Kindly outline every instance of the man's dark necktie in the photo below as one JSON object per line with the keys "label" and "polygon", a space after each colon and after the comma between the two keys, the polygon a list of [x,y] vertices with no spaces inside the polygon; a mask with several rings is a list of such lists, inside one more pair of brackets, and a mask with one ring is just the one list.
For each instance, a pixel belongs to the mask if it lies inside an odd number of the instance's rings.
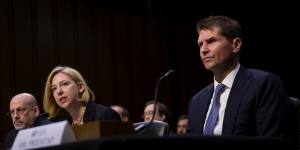
{"label": "man's dark necktie", "polygon": [[206,122],[206,125],[203,132],[204,135],[213,135],[213,132],[218,120],[218,116],[220,107],[220,96],[224,90],[226,86],[220,83],[221,84],[218,84],[215,90],[215,94],[213,98],[213,104]]}

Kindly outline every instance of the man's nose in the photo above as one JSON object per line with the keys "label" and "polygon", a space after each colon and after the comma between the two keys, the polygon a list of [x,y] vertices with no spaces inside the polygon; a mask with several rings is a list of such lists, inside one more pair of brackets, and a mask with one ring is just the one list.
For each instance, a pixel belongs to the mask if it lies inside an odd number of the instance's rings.
{"label": "man's nose", "polygon": [[200,48],[200,52],[203,53],[207,52],[208,50],[208,48],[206,44],[204,43]]}
{"label": "man's nose", "polygon": [[149,115],[147,115],[146,117],[145,115],[145,120],[147,120],[147,121],[151,119]]}
{"label": "man's nose", "polygon": [[12,118],[17,119],[21,118],[20,117],[19,113],[16,111],[13,113],[12,114]]}

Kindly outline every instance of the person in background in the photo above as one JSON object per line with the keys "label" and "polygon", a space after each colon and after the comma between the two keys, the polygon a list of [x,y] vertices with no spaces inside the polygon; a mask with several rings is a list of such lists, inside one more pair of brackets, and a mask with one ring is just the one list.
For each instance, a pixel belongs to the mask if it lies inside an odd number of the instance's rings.
{"label": "person in background", "polygon": [[[159,121],[165,121],[167,116],[168,116],[169,112],[168,109],[165,104],[161,103],[162,102],[157,102],[156,106],[156,110],[157,110],[154,117],[154,120]],[[153,119],[154,111],[155,102],[153,99],[152,101],[148,101],[145,105],[144,109],[144,113],[143,116],[142,116],[145,122],[151,121],[152,117]]]}
{"label": "person in background", "polygon": [[186,115],[182,115],[178,117],[177,126],[176,134],[179,135],[185,135],[187,131],[188,123],[188,116]]}
{"label": "person in background", "polygon": [[189,121],[189,133],[199,135],[233,135],[252,136],[279,137],[285,139],[290,139],[291,131],[291,124],[288,97],[285,87],[279,77],[273,74],[261,70],[251,69],[247,69],[239,63],[241,46],[243,41],[242,38],[241,26],[237,21],[225,16],[210,16],[199,21],[197,25],[199,52],[202,62],[205,68],[213,73],[213,78],[214,82],[197,93],[190,101],[188,117]]}
{"label": "person in background", "polygon": [[7,135],[5,139],[5,149],[10,149],[12,145],[19,130],[25,129],[27,128],[34,127],[51,123],[52,122],[47,119],[47,114],[40,114],[40,110],[38,106],[38,104],[35,97],[31,94],[27,93],[22,93],[18,94],[11,98],[10,105],[9,111],[10,109],[9,116],[11,117],[14,128],[14,129],[10,131]]}
{"label": "person in background", "polygon": [[87,83],[79,72],[73,68],[66,66],[57,66],[52,70],[48,76],[45,87],[43,104],[45,112],[49,113],[49,119],[54,121],[67,120],[73,125],[81,125],[85,123],[94,121],[99,120],[120,120],[119,115],[109,107],[99,104],[94,103],[95,97],[93,91],[89,87]]}
{"label": "person in background", "polygon": [[111,109],[112,109],[118,113],[121,118],[122,121],[124,122],[128,122],[129,120],[129,111],[124,107],[120,105],[113,105],[109,107],[111,107]]}

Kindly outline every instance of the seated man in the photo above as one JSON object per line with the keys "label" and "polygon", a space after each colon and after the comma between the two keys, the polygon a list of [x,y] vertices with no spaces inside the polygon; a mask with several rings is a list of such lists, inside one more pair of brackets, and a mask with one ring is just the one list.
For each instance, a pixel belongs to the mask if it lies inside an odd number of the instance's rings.
{"label": "seated man", "polygon": [[168,109],[164,103],[158,102],[156,104],[156,109],[155,106],[155,100],[151,100],[153,101],[149,101],[145,104],[144,111],[144,112],[142,116],[144,120],[141,122],[135,123],[133,124],[137,135],[158,136],[170,135],[169,134],[169,126],[166,120],[169,113]]}
{"label": "seated man", "polygon": [[153,99],[152,101],[148,101],[145,105],[144,109],[144,113],[142,117],[143,117],[144,121],[147,122],[152,121],[150,120],[154,117],[153,121],[154,120],[158,121],[162,121],[166,122],[166,117],[167,117],[169,113],[168,109],[165,104],[161,103],[162,102],[157,102],[156,107],[156,112],[154,113],[155,102]]}
{"label": "seated man", "polygon": [[187,131],[188,123],[188,116],[186,115],[181,115],[179,118],[178,116],[177,127],[176,133],[179,135],[185,135]]}
{"label": "seated man", "polygon": [[37,126],[46,124],[51,123],[47,118],[47,114],[40,115],[40,111],[36,100],[34,96],[30,94],[26,93],[16,94],[11,100],[10,103],[10,114],[15,129],[11,130],[7,135],[5,141],[5,149],[9,149],[11,148],[17,134],[19,130]]}

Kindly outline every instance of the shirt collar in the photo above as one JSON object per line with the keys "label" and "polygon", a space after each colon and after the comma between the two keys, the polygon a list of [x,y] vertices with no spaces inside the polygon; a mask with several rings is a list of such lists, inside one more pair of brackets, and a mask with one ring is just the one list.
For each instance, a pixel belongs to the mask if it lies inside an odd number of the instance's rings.
{"label": "shirt collar", "polygon": [[[227,75],[221,83],[225,85],[227,88],[231,89],[233,82],[235,78],[240,67],[240,66],[239,62],[234,69]],[[217,88],[215,87],[219,84],[215,79],[215,77],[214,80],[214,88]]]}

